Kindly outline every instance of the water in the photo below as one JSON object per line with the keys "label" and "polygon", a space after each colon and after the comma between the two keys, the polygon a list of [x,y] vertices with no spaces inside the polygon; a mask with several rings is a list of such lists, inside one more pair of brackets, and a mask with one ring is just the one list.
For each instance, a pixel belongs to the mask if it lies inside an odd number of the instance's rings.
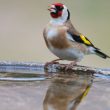
{"label": "water", "polygon": [[51,110],[110,110],[110,103],[109,98],[110,100],[110,75],[108,74],[100,74],[94,73],[96,74],[88,73],[90,74],[78,72],[50,72],[43,70],[38,70],[31,73],[30,71],[28,72],[10,72],[0,73],[0,110]]}

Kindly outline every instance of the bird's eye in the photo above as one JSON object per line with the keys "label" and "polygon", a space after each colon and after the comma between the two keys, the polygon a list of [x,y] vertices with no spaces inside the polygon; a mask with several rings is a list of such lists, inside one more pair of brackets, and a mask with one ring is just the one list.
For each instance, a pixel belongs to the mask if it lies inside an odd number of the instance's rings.
{"label": "bird's eye", "polygon": [[56,6],[56,9],[60,11],[64,10],[62,9],[64,8],[60,6]]}

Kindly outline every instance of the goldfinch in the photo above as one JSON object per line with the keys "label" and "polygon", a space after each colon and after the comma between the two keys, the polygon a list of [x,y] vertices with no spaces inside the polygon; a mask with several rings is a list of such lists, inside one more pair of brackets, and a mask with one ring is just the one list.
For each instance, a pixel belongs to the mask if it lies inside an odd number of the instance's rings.
{"label": "goldfinch", "polygon": [[76,64],[76,62],[81,61],[81,59],[85,56],[83,55],[95,54],[105,59],[110,57],[104,53],[99,50],[101,49],[99,49],[92,44],[90,40],[81,33],[78,32],[72,24],[70,18],[70,13],[68,9],[64,4],[60,3],[53,3],[55,4],[51,4],[49,9],[48,9],[50,12],[51,19],[50,21],[44,29],[43,34],[46,44],[50,51],[60,59],[55,60],[51,61],[54,62],[58,60],[68,60],[73,62],[68,66],[72,65],[71,66]]}

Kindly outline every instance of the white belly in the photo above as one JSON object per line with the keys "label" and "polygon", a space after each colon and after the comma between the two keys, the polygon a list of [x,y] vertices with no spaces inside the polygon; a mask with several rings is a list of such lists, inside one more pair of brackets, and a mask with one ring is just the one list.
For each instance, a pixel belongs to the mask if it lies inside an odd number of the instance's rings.
{"label": "white belly", "polygon": [[85,53],[83,53],[79,50],[74,48],[62,49],[57,49],[52,47],[51,46],[50,51],[58,57],[65,60],[70,60],[70,61],[74,60],[79,61],[83,58],[84,54]]}

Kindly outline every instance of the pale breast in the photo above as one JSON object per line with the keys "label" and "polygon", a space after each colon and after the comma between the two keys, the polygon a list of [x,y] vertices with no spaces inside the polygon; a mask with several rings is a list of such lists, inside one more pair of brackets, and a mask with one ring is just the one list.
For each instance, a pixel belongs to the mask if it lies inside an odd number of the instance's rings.
{"label": "pale breast", "polygon": [[58,30],[56,28],[52,28],[48,30],[47,35],[47,39],[51,39],[56,38],[57,35],[58,37]]}
{"label": "pale breast", "polygon": [[50,47],[50,49],[49,47],[50,51],[58,57],[65,60],[70,60],[70,61],[74,60],[79,61],[83,58],[84,54],[84,53],[79,50],[75,48],[71,48],[61,49]]}
{"label": "pale breast", "polygon": [[49,44],[55,48],[63,49],[71,46],[67,39],[66,38],[66,30],[65,26],[57,26],[55,27],[56,26],[49,28],[47,31],[47,38],[49,42]]}

